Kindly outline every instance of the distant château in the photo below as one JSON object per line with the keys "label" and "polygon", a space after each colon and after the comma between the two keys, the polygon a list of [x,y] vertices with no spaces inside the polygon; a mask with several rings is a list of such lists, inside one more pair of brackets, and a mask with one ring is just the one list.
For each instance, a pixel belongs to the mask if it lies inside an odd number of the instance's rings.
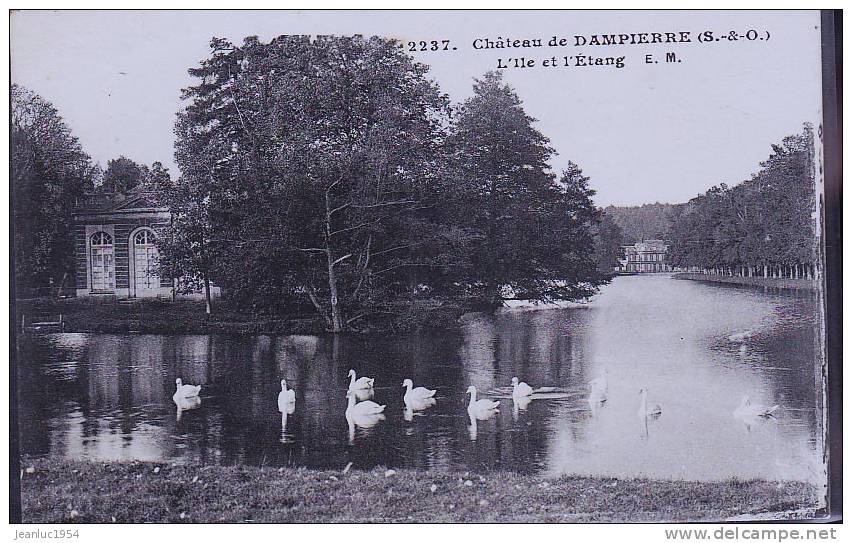
{"label": "distant ch\u00e2teau", "polygon": [[672,271],[672,267],[667,263],[666,256],[668,247],[663,240],[653,239],[636,243],[633,245],[622,246],[623,252],[623,258],[619,262],[619,267],[617,271],[632,273],[644,273],[665,272]]}

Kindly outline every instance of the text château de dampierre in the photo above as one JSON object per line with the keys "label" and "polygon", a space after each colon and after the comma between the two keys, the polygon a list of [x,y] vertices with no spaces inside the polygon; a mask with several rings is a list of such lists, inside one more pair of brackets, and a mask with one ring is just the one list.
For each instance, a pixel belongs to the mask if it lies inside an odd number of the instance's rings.
{"label": "text ch\u00e2teau de dampierre", "polygon": [[691,32],[687,31],[677,32],[647,32],[623,34],[604,34],[574,35],[570,37],[553,36],[546,42],[541,38],[506,38],[499,36],[492,38],[482,37],[474,39],[472,45],[474,49],[496,49],[549,47],[629,45],[653,44],[688,43],[693,41]]}

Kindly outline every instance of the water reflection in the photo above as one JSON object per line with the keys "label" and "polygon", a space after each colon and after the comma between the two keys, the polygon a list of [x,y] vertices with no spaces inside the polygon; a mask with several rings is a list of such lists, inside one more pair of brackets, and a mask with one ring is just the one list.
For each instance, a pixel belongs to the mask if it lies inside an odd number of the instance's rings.
{"label": "water reflection", "polygon": [[[23,453],[35,455],[87,459],[197,461],[210,463],[330,467],[410,466],[426,469],[450,468],[695,479],[752,478],[822,480],[820,400],[812,299],[807,295],[732,288],[657,277],[620,277],[590,304],[583,308],[465,315],[460,332],[387,338],[360,338],[297,336],[131,336],[68,334],[28,337],[19,346],[19,395]],[[484,396],[497,400],[491,392],[508,387],[513,375],[535,386],[558,386],[558,393],[499,399],[500,410],[469,414],[466,388],[473,384]],[[376,379],[358,398],[388,405],[382,416],[347,417],[348,369]],[[744,394],[756,404],[781,405],[774,419],[740,420],[731,415]],[[434,399],[406,407],[399,384],[405,377],[437,391]],[[203,386],[203,398],[184,406],[171,400],[175,378]],[[647,404],[659,402],[665,410],[660,418],[637,417],[642,387],[648,390]],[[277,402],[282,378],[297,396],[281,410]]]}
{"label": "water reflection", "polygon": [[[412,418],[414,413],[426,410],[435,405],[437,401],[434,397],[426,397],[422,398],[414,398],[404,399],[405,408],[405,412],[410,412]],[[411,421],[411,418],[406,419]]]}
{"label": "water reflection", "polygon": [[201,398],[197,396],[186,397],[178,396],[174,396],[173,400],[177,407],[176,416],[176,420],[180,421],[183,412],[188,410],[197,409],[201,404]]}

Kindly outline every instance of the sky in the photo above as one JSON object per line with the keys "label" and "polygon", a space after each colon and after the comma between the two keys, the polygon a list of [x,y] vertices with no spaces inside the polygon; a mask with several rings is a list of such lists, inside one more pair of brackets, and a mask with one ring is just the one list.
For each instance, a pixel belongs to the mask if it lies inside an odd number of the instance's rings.
{"label": "sky", "polygon": [[[407,41],[449,40],[457,50],[410,53],[431,67],[430,74],[455,104],[472,95],[473,79],[497,67],[498,57],[535,59],[537,66],[500,70],[524,102],[524,107],[557,151],[551,166],[558,172],[573,160],[591,179],[597,205],[639,205],[645,203],[686,201],[720,182],[732,185],[750,177],[783,137],[800,131],[803,121],[818,124],[821,103],[819,14],[815,11],[452,11],[92,11],[20,11],[11,15],[11,80],[32,90],[54,104],[92,159],[105,167],[108,160],[122,155],[144,164],[161,161],[176,175],[173,128],[182,89],[194,83],[186,71],[208,56],[210,37],[226,37],[236,43],[253,34],[265,41],[282,34],[380,35]],[[591,46],[574,46],[576,36],[651,33],[689,32],[692,43]],[[545,45],[554,35],[569,40],[566,47],[474,49],[476,39],[542,39]],[[624,69],[611,66],[561,66],[562,57],[580,55],[626,57]],[[697,42],[698,35],[711,29],[716,37],[735,31],[740,35],[755,29],[759,38]],[[559,67],[541,66],[543,60],[557,56]],[[681,62],[664,62],[667,52],[674,52]],[[647,53],[659,63],[646,64]]]}

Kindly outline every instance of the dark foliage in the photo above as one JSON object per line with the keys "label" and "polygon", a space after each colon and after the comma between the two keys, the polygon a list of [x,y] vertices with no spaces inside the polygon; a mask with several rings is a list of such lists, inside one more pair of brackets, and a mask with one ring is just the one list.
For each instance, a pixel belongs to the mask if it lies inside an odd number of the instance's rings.
{"label": "dark foliage", "polygon": [[107,161],[107,167],[102,176],[102,182],[97,188],[98,192],[127,194],[138,189],[148,190],[165,191],[171,188],[172,183],[169,171],[159,162],[154,162],[150,168],[143,164],[139,164],[124,156]]}
{"label": "dark foliage", "polygon": [[74,245],[72,223],[72,213],[79,198],[92,188],[95,171],[88,156],[54,107],[38,95],[17,85],[11,85],[10,156],[14,234],[15,281],[19,297],[34,294],[55,294],[61,287],[72,283],[74,267]]}
{"label": "dark foliage", "polygon": [[592,257],[592,226],[597,218],[586,179],[574,165],[557,183],[547,166],[552,150],[522,109],[519,98],[492,73],[476,83],[475,96],[460,107],[458,120],[451,124],[449,101],[426,76],[427,68],[414,62],[392,41],[378,38],[281,36],[266,44],[249,37],[239,46],[214,38],[211,56],[189,72],[200,81],[183,92],[188,104],[177,119],[177,159],[184,177],[168,194],[176,220],[163,240],[164,265],[174,274],[188,278],[187,288],[212,277],[234,301],[252,309],[308,300],[334,332],[356,326],[361,319],[399,313],[399,302],[444,298],[499,305],[505,298],[574,299],[591,294],[602,281]]}
{"label": "dark foliage", "polygon": [[733,187],[722,184],[676,208],[670,233],[671,243],[670,254],[674,266],[699,268],[729,274],[756,275],[794,278],[813,275],[817,249],[815,233],[815,195],[813,153],[813,129],[807,124],[802,133],[784,138],[781,144],[772,146],[773,152],[767,160],[761,163],[761,169],[748,180]]}
{"label": "dark foliage", "polygon": [[557,300],[575,300],[592,294],[605,280],[598,272],[593,257],[592,225],[599,219],[591,198],[594,193],[588,186],[588,180],[576,164],[570,163],[558,181],[549,169],[549,161],[553,154],[548,139],[534,127],[535,120],[524,112],[520,98],[502,79],[500,73],[490,72],[474,83],[474,96],[461,104],[449,139],[455,183],[451,200],[446,203],[449,210],[447,220],[466,231],[476,233],[471,248],[469,273],[458,282],[467,290],[466,294],[494,307],[501,305],[508,298],[540,301]]}
{"label": "dark foliage", "polygon": [[644,204],[640,206],[608,206],[603,210],[623,232],[623,244],[629,245],[649,239],[665,239],[671,226],[671,217],[676,205],[658,202],[651,204]]}

